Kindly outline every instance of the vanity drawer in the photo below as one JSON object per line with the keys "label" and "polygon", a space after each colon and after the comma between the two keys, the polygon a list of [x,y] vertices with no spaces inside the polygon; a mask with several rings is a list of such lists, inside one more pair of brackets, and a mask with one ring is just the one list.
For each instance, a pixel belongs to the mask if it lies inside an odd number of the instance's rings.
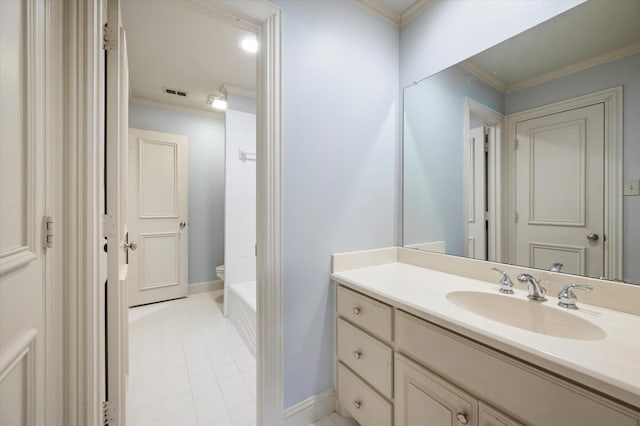
{"label": "vanity drawer", "polygon": [[362,426],[390,426],[392,423],[392,407],[390,403],[380,396],[339,361],[338,366],[337,389],[338,387],[338,402],[343,412],[347,412]]}
{"label": "vanity drawer", "polygon": [[406,313],[398,311],[396,315],[396,328],[395,333],[397,349],[425,365],[430,369],[485,401],[507,413],[517,413],[517,418],[527,424],[540,425],[562,425],[599,426],[606,425],[627,426],[639,426],[639,418],[637,413],[559,378],[534,368],[529,365],[507,356]]}
{"label": "vanity drawer", "polygon": [[342,319],[338,319],[337,332],[337,351],[338,359],[348,366],[386,397],[392,398],[393,349],[388,346],[355,327]]}
{"label": "vanity drawer", "polygon": [[387,341],[391,341],[392,337],[392,308],[385,304],[338,285],[337,292],[337,311],[338,315],[343,317],[366,330]]}

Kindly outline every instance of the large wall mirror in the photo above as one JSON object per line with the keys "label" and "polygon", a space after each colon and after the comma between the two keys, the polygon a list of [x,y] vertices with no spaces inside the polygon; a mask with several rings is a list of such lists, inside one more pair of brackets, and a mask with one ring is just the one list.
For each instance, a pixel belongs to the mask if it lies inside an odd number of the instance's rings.
{"label": "large wall mirror", "polygon": [[599,1],[590,0],[479,54],[404,89],[403,158],[403,246],[412,248],[581,275],[640,283],[640,0]]}

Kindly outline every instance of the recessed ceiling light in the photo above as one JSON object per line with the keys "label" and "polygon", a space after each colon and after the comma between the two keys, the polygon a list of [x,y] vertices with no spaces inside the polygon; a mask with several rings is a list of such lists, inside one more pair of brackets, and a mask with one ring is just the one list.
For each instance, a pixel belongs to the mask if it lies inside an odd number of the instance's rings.
{"label": "recessed ceiling light", "polygon": [[209,98],[208,102],[212,107],[213,108],[218,110],[223,111],[227,109],[227,100],[222,97],[211,95]]}
{"label": "recessed ceiling light", "polygon": [[253,53],[257,52],[258,48],[258,43],[257,39],[253,36],[246,36],[248,37],[243,37],[240,42],[240,45],[242,49],[248,52]]}

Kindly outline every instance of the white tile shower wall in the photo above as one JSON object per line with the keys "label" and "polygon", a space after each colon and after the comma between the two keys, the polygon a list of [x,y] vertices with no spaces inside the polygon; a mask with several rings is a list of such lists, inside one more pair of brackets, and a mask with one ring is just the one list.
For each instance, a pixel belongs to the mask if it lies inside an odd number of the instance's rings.
{"label": "white tile shower wall", "polygon": [[254,248],[256,240],[256,161],[244,161],[240,159],[240,152],[243,151],[254,154],[256,150],[256,118],[255,114],[228,109],[226,113],[226,131],[225,214],[225,283],[230,284],[255,280],[256,274],[256,262]]}

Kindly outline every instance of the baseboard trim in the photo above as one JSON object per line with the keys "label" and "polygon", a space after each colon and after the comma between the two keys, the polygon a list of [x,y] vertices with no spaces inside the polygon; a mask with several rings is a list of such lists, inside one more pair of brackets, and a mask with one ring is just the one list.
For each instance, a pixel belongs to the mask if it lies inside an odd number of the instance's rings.
{"label": "baseboard trim", "polygon": [[285,415],[284,426],[308,426],[335,411],[336,407],[335,394],[334,387],[311,397],[285,410]]}
{"label": "baseboard trim", "polygon": [[195,283],[188,283],[188,294],[190,295],[205,292],[220,290],[224,288],[224,281],[217,279],[219,280],[201,282]]}

